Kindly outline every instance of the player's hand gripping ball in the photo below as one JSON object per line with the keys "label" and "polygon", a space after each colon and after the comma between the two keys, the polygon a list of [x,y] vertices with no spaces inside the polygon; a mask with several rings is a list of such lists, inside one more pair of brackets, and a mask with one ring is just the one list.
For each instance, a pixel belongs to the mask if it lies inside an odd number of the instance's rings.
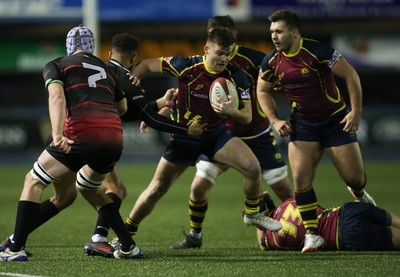
{"label": "player's hand gripping ball", "polygon": [[239,99],[237,91],[235,85],[229,80],[225,78],[221,77],[220,77],[216,79],[215,79],[212,84],[209,91],[209,98],[210,102],[218,103],[219,102],[225,102],[229,101],[228,95],[230,95],[231,96],[231,100],[236,108],[238,108],[239,104]]}

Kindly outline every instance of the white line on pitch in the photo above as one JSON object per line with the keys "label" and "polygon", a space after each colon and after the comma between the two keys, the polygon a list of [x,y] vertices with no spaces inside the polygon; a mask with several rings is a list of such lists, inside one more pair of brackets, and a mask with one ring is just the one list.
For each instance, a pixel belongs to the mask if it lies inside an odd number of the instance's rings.
{"label": "white line on pitch", "polygon": [[21,277],[46,277],[44,276],[38,275],[22,274],[18,273],[6,272],[0,272],[0,276],[4,276]]}

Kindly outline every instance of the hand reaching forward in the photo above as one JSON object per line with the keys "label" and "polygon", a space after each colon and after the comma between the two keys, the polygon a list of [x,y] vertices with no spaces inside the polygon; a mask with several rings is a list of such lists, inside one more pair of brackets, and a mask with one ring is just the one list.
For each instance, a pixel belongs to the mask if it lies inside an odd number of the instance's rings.
{"label": "hand reaching forward", "polygon": [[207,123],[200,123],[199,121],[195,120],[189,125],[188,130],[188,134],[192,136],[200,136],[206,129],[206,127]]}

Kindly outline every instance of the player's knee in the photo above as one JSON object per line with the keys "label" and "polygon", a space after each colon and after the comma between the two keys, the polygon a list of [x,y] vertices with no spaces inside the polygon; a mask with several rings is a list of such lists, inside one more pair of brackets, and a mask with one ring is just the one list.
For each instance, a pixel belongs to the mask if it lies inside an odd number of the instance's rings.
{"label": "player's knee", "polygon": [[47,186],[55,180],[55,178],[48,173],[38,162],[35,162],[31,171],[30,172],[30,177],[29,174],[28,174],[25,179],[26,183],[31,176],[35,181],[39,181],[42,183]]}
{"label": "player's knee", "polygon": [[203,178],[207,180],[213,184],[215,184],[215,182],[218,178],[225,171],[218,167],[214,164],[209,162],[200,160],[201,161],[197,162],[196,167],[197,170],[195,175]]}
{"label": "player's knee", "polygon": [[276,168],[268,170],[264,170],[262,175],[267,184],[271,185],[269,186],[273,185],[287,177],[288,173],[287,172],[287,167],[286,165],[279,168]]}
{"label": "player's knee", "polygon": [[363,190],[366,185],[366,177],[365,172],[363,175],[359,176],[354,176],[353,178],[349,179],[346,180],[346,182],[347,186],[357,191]]}
{"label": "player's knee", "polygon": [[261,174],[261,170],[260,165],[258,161],[250,161],[248,162],[244,162],[244,175],[246,176],[250,176],[259,178],[260,174]]}
{"label": "player's knee", "polygon": [[84,172],[82,169],[80,169],[77,174],[76,187],[80,190],[97,190],[100,186],[102,182],[103,181],[98,181],[90,179]]}

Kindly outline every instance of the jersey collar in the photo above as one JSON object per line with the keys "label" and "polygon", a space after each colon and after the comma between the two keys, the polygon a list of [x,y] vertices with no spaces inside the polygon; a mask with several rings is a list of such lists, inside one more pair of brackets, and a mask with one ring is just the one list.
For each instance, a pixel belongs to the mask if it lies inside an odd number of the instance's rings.
{"label": "jersey collar", "polygon": [[205,56],[204,54],[203,59],[204,66],[207,72],[214,74],[218,74],[218,72],[217,72],[208,65],[206,61],[206,54]]}
{"label": "jersey collar", "polygon": [[239,47],[240,46],[236,44],[234,49],[231,54],[229,60],[230,60],[237,54]]}
{"label": "jersey collar", "polygon": [[112,59],[111,59],[108,61],[118,66],[125,68],[121,63],[116,60]]}
{"label": "jersey collar", "polygon": [[298,49],[292,52],[286,52],[288,53],[282,52],[285,56],[290,57],[296,56],[300,51],[302,47],[303,42],[303,38],[300,38],[299,45]]}

